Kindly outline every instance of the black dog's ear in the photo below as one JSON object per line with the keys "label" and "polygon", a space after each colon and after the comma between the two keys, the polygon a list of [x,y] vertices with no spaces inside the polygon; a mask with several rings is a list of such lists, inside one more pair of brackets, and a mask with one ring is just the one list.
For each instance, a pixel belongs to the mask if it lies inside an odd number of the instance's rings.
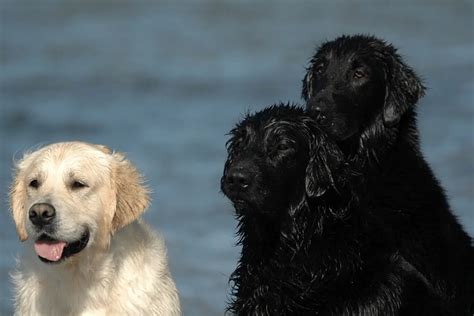
{"label": "black dog's ear", "polygon": [[388,62],[387,68],[385,72],[386,78],[386,90],[384,107],[383,112],[383,122],[386,127],[393,127],[398,123],[402,115],[411,107],[415,105],[419,98],[423,97],[425,88],[413,70],[402,62],[401,57],[393,51],[386,55]]}
{"label": "black dog's ear", "polygon": [[306,172],[306,177],[305,182],[306,192],[309,197],[319,197],[323,195],[327,191],[330,186],[330,182],[328,177],[325,174],[324,170],[321,170],[322,165],[317,156],[312,156],[307,167]]}
{"label": "black dog's ear", "polygon": [[306,171],[305,186],[308,197],[320,197],[332,186],[334,186],[334,181],[332,175],[333,165],[339,164],[338,163],[337,159],[333,159],[332,155],[330,154],[331,148],[330,144],[318,144],[314,139],[310,147],[310,156]]}

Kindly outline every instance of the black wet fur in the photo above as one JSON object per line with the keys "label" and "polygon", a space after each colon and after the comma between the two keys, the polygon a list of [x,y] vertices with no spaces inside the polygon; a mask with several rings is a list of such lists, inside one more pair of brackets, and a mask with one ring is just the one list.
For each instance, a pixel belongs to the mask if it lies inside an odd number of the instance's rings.
{"label": "black wet fur", "polygon": [[[420,150],[415,106],[419,98],[423,96],[425,89],[415,72],[405,63],[392,45],[372,36],[357,35],[339,37],[320,46],[312,58],[303,82],[302,96],[307,102],[308,113],[318,120],[320,127],[328,132],[342,149],[346,160],[354,171],[360,173],[358,197],[366,210],[377,215],[393,237],[394,247],[433,287],[436,293],[448,303],[449,309],[454,315],[474,315],[474,250],[472,240],[452,213],[444,191]],[[439,126],[448,130],[447,126]]]}
{"label": "black wet fur", "polygon": [[234,204],[238,221],[238,234],[242,250],[238,265],[231,277],[232,298],[227,311],[239,315],[448,315],[446,302],[419,271],[399,253],[397,235],[382,213],[369,207],[359,197],[360,175],[345,162],[344,154],[334,142],[330,141],[303,109],[296,106],[279,104],[247,117],[232,130],[228,146],[229,153],[222,179],[222,190]]}

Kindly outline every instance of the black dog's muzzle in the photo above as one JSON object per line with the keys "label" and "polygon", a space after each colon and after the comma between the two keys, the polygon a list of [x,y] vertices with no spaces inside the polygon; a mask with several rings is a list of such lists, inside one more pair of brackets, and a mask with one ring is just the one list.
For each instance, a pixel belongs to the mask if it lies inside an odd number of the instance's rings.
{"label": "black dog's muzzle", "polygon": [[225,171],[221,181],[222,190],[227,197],[235,204],[247,204],[252,198],[257,180],[257,169],[249,162],[244,160],[231,164]]}
{"label": "black dog's muzzle", "polygon": [[228,189],[228,191],[237,192],[243,192],[247,190],[252,182],[252,176],[248,169],[241,166],[237,166],[239,167],[234,167],[229,170],[224,177],[224,184]]}

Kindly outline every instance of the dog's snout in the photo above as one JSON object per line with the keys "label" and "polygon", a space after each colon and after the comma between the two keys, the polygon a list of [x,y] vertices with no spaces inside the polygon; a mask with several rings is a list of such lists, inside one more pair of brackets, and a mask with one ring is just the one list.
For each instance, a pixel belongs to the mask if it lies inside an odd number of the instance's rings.
{"label": "dog's snout", "polygon": [[250,173],[243,168],[231,168],[233,169],[229,170],[225,178],[225,181],[228,186],[240,190],[245,189],[250,185],[251,181],[251,177]]}
{"label": "dog's snout", "polygon": [[316,118],[317,122],[320,124],[324,124],[327,120],[327,116],[324,114],[319,113]]}
{"label": "dog's snout", "polygon": [[327,119],[326,111],[323,110],[320,105],[315,105],[317,106],[312,107],[312,109],[311,109],[314,114],[315,118],[316,118],[317,122],[321,124],[325,122]]}
{"label": "dog's snout", "polygon": [[29,211],[29,218],[32,223],[36,226],[41,227],[50,224],[55,217],[56,213],[55,209],[51,204],[45,203],[37,203],[32,206]]}
{"label": "dog's snout", "polygon": [[334,107],[334,98],[333,93],[327,90],[321,90],[317,95],[309,100],[307,104],[307,109],[313,116],[319,124],[323,124],[327,122],[333,107]]}

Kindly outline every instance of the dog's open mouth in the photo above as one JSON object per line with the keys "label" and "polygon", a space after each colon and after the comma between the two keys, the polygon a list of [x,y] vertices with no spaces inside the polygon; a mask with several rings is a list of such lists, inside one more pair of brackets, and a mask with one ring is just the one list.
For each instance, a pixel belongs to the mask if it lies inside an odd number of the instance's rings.
{"label": "dog's open mouth", "polygon": [[87,229],[80,239],[73,242],[68,243],[63,241],[56,240],[50,237],[45,234],[41,235],[36,241],[34,245],[35,250],[38,256],[43,262],[52,263],[56,263],[61,261],[81,251],[85,248],[88,243],[90,235],[89,231]]}
{"label": "dog's open mouth", "polygon": [[233,197],[231,200],[236,210],[240,211],[249,207],[250,205],[249,201],[246,199],[239,197]]}
{"label": "dog's open mouth", "polygon": [[246,200],[242,199],[237,199],[233,200],[234,205],[239,206],[245,206],[249,203]]}

